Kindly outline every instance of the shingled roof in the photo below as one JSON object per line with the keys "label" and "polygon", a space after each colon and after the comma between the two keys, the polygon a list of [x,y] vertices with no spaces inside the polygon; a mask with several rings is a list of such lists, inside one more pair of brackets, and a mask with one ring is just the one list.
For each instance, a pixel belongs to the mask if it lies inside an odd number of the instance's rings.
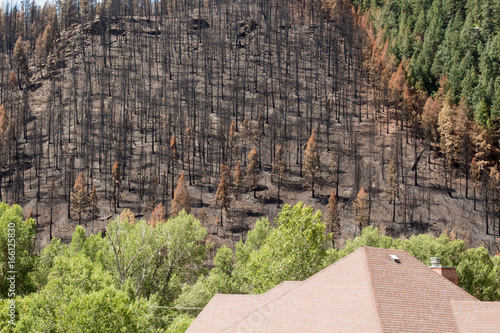
{"label": "shingled roof", "polygon": [[[481,302],[445,278],[434,272],[425,265],[404,251],[363,247],[302,282],[284,282],[268,292],[258,295],[215,295],[186,332],[390,332],[497,332],[500,326],[500,316],[496,315],[500,309],[500,302]],[[397,255],[399,262],[392,260],[389,255]]]}

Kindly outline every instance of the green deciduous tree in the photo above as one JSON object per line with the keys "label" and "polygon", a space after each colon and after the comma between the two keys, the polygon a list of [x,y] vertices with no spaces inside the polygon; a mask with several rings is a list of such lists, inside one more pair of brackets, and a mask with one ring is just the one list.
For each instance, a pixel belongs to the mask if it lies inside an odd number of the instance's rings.
{"label": "green deciduous tree", "polygon": [[119,284],[124,285],[130,280],[136,295],[150,296],[155,293],[159,293],[169,301],[173,300],[180,290],[180,282],[185,279],[188,273],[196,269],[196,265],[201,263],[205,257],[207,246],[204,242],[206,235],[206,229],[202,227],[200,221],[182,210],[177,216],[166,221],[158,221],[155,227],[149,225],[144,221],[140,221],[134,224],[117,220],[110,222],[107,229],[106,239],[109,243],[110,249],[108,265],[116,277]]}
{"label": "green deciduous tree", "polygon": [[34,267],[35,263],[34,251],[35,249],[35,221],[31,218],[24,220],[22,210],[19,205],[10,206],[0,201],[0,296],[7,299],[11,283],[11,277],[14,276],[15,282],[15,295],[21,295],[33,290],[34,286],[34,282],[29,274]]}
{"label": "green deciduous tree", "polygon": [[118,288],[114,282],[112,274],[93,262],[83,254],[78,253],[71,256],[59,256],[55,258],[48,282],[41,291],[18,300],[17,308],[19,312],[16,327],[17,332],[112,332],[116,332],[118,326],[122,331],[137,332],[147,330],[153,313],[151,306],[156,304],[143,298],[133,298],[133,294]]}
{"label": "green deciduous tree", "polygon": [[294,206],[285,205],[275,221],[277,227],[268,235],[259,249],[251,253],[246,267],[247,277],[257,293],[265,291],[284,281],[291,280],[303,280],[323,268],[322,264],[326,251],[328,237],[324,235],[325,227],[320,211],[315,211],[300,202]]}
{"label": "green deciduous tree", "polygon": [[179,298],[176,300],[175,305],[181,307],[204,307],[216,293],[228,294],[239,293],[240,291],[239,285],[232,276],[234,265],[234,255],[232,250],[223,245],[218,251],[213,263],[214,266],[211,270],[208,276],[203,275],[199,277],[196,283],[192,286],[188,285],[183,288],[183,291]]}
{"label": "green deciduous tree", "polygon": [[500,267],[498,264],[498,257],[494,262],[486,249],[482,247],[468,249],[464,254],[462,259],[458,265],[457,270],[459,277],[459,283],[460,287],[479,299],[485,301],[496,301],[500,300]]}

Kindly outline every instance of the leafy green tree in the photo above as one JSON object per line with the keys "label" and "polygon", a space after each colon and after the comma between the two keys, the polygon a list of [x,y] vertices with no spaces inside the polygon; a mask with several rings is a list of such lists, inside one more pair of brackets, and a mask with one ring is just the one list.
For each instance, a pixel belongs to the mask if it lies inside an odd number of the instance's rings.
{"label": "leafy green tree", "polygon": [[166,331],[168,333],[182,333],[186,331],[194,320],[195,318],[190,316],[186,314],[182,314],[175,317],[174,317],[172,322],[169,326]]}
{"label": "leafy green tree", "polygon": [[75,254],[71,256],[59,256],[55,258],[53,267],[49,276],[49,280],[45,287],[40,291],[17,300],[18,317],[15,332],[117,332],[117,327],[119,332],[140,332],[147,331],[150,326],[149,322],[152,316],[151,306],[156,304],[143,298],[133,298],[133,294],[124,289],[118,289],[110,272],[106,271],[99,265],[95,264],[83,254]]}
{"label": "leafy green tree", "polygon": [[500,300],[500,266],[495,265],[490,255],[486,249],[482,247],[468,249],[464,254],[460,263],[458,264],[457,271],[459,275],[459,281],[460,287],[479,299],[485,301],[496,301]]}
{"label": "leafy green tree", "polygon": [[124,285],[130,278],[136,295],[150,296],[155,293],[159,293],[168,301],[173,300],[180,291],[180,283],[204,260],[208,246],[204,241],[206,236],[206,230],[196,218],[182,210],[177,216],[166,221],[159,221],[154,228],[143,221],[132,224],[118,219],[110,222],[107,229],[106,239],[109,244],[110,249],[108,265],[116,278],[119,285]]}
{"label": "leafy green tree", "polygon": [[246,242],[241,241],[236,244],[236,254],[235,252],[237,271],[238,269],[242,270],[243,268],[248,262],[252,253],[261,249],[264,244],[266,240],[273,231],[273,229],[270,224],[268,218],[264,218],[257,220],[253,230],[251,230],[248,234]]}
{"label": "leafy green tree", "polygon": [[35,269],[32,273],[32,279],[36,284],[38,290],[45,286],[48,281],[48,277],[54,263],[54,259],[59,255],[62,255],[67,249],[66,245],[61,243],[61,240],[54,238],[41,252],[39,256],[36,259]]}
{"label": "leafy green tree", "polygon": [[[79,253],[84,255],[93,262],[100,264],[104,266],[106,264],[109,257],[109,246],[105,239],[99,234],[90,235],[87,238],[85,229],[81,226],[77,226],[72,236],[72,239],[69,248],[69,255]],[[61,252],[64,253],[65,249]]]}
{"label": "leafy green tree", "polygon": [[22,295],[34,289],[34,282],[29,273],[33,270],[36,260],[34,255],[35,245],[35,221],[31,218],[24,220],[22,210],[19,205],[10,206],[0,201],[0,297],[7,298],[11,280],[7,280],[13,275],[8,271],[15,271],[15,291],[16,295]]}
{"label": "leafy green tree", "polygon": [[267,236],[259,249],[251,252],[245,268],[246,276],[254,288],[254,292],[259,293],[267,290],[286,280],[302,280],[321,270],[326,252],[328,237],[324,235],[325,227],[320,211],[314,212],[312,208],[305,206],[301,201],[294,206],[285,205],[275,221],[277,227]]}
{"label": "leafy green tree", "polygon": [[239,287],[232,275],[234,266],[234,255],[232,250],[223,245],[218,251],[213,263],[214,265],[208,276],[203,275],[199,277],[196,283],[192,286],[188,285],[184,287],[182,293],[176,301],[174,306],[183,307],[204,307],[216,293],[227,294],[240,293],[241,291]]}
{"label": "leafy green tree", "polygon": [[462,258],[462,253],[467,249],[463,240],[451,240],[447,234],[443,233],[437,238],[427,234],[421,234],[417,236],[414,235],[403,241],[399,247],[407,252],[425,264],[430,265],[430,257],[442,257],[441,264],[447,266],[457,266]]}

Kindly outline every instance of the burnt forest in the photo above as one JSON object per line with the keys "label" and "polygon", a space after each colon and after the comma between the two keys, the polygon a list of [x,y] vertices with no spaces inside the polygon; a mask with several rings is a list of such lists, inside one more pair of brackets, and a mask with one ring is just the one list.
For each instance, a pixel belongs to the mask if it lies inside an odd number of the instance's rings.
{"label": "burnt forest", "polygon": [[[121,214],[154,222],[185,210],[200,219],[216,249],[224,244],[231,248],[246,237],[259,218],[268,217],[271,224],[284,205],[302,202],[333,218],[329,225],[336,247],[359,235],[363,227],[372,225],[394,239],[424,233],[463,239],[469,247],[483,245],[491,254],[500,250],[500,175],[498,169],[498,124],[495,111],[500,114],[498,36],[492,29],[486,37],[470,23],[468,37],[485,41],[458,59],[467,58],[476,73],[434,70],[444,45],[453,32],[449,26],[457,26],[456,17],[440,23],[440,33],[432,34],[433,20],[428,27],[410,22],[410,15],[385,18],[385,4],[338,0],[144,1],[63,1],[41,6],[28,2],[2,8],[0,46],[0,201],[20,204],[25,215],[36,220],[36,250],[41,251],[54,237],[69,243],[76,226],[83,225],[88,235],[106,231],[107,223]],[[492,76],[475,102],[475,88],[486,74]],[[398,24],[415,35],[408,40],[397,34]],[[454,86],[457,74],[462,81],[475,80],[469,93],[464,82]],[[435,43],[426,50],[427,41],[439,37]],[[483,63],[493,64],[487,73]]]}

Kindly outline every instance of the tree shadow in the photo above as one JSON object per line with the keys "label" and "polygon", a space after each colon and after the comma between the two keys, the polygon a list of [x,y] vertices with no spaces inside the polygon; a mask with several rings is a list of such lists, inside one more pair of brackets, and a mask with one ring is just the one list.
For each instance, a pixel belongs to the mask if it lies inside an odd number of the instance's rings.
{"label": "tree shadow", "polygon": [[284,203],[284,201],[275,197],[261,197],[260,199],[259,197],[259,202],[263,203],[264,204],[280,204],[280,205]]}

